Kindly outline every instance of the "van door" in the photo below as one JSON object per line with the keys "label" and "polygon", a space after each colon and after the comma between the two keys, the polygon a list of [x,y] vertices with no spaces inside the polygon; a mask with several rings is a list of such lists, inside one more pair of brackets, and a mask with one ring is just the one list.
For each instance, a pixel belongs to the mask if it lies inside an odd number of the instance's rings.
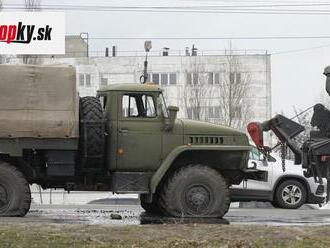
{"label": "van door", "polygon": [[267,192],[272,190],[273,167],[274,163],[270,162],[265,159],[264,160],[264,155],[260,153],[260,151],[254,147],[250,150],[250,155],[249,166],[251,166],[251,164],[256,165],[256,169],[266,171],[268,171],[268,179],[266,182],[262,181],[254,180],[251,179],[247,180],[247,189],[251,190],[262,191]]}

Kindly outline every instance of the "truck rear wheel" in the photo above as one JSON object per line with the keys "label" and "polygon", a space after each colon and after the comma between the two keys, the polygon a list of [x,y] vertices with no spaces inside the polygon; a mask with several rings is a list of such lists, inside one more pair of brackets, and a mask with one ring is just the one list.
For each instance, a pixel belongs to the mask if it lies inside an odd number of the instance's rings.
{"label": "truck rear wheel", "polygon": [[0,216],[15,216],[22,217],[26,215],[30,208],[31,200],[31,195],[30,188],[28,183],[21,172],[14,167],[8,164],[9,163],[0,162]]}
{"label": "truck rear wheel", "polygon": [[201,165],[190,165],[180,169],[174,173],[174,175],[169,178],[161,190],[159,203],[164,212],[169,215],[177,217],[223,217],[228,211],[230,203],[229,189],[222,175],[215,170],[209,167]]}
{"label": "truck rear wheel", "polygon": [[80,149],[86,157],[101,156],[104,154],[104,139],[103,116],[103,110],[100,102],[98,98],[89,96],[80,98]]}

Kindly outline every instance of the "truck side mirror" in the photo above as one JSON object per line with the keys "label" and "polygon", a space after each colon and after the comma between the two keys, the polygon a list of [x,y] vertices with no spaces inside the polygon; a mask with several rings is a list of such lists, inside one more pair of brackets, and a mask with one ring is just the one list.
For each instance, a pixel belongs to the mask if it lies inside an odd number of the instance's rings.
{"label": "truck side mirror", "polygon": [[165,130],[168,131],[172,130],[174,126],[177,115],[177,113],[179,110],[179,108],[175,106],[170,106],[166,109],[168,109],[169,117],[165,119]]}

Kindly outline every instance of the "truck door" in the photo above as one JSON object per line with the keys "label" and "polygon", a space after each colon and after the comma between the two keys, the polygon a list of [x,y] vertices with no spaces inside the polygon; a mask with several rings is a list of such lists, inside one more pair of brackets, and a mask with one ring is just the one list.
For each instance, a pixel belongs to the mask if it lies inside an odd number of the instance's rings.
{"label": "truck door", "polygon": [[148,93],[130,93],[119,95],[118,125],[117,160],[117,164],[116,171],[155,171],[159,165],[161,158],[161,151],[163,122],[156,108],[157,104],[157,94],[152,92]]}

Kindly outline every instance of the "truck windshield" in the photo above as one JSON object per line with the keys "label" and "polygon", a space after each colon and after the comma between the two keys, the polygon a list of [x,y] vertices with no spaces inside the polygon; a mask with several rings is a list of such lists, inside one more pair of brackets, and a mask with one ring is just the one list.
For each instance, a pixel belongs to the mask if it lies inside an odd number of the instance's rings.
{"label": "truck windshield", "polygon": [[159,94],[159,99],[162,109],[162,113],[165,118],[168,118],[168,115],[166,103],[164,98],[163,94]]}

